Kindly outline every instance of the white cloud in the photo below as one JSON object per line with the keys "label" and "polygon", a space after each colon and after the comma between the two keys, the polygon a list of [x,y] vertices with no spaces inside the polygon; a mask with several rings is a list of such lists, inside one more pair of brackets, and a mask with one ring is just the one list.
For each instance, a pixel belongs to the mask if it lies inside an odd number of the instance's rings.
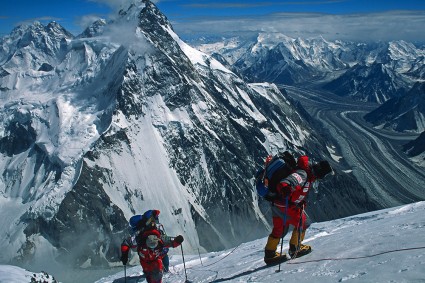
{"label": "white cloud", "polygon": [[312,13],[277,13],[264,16],[205,18],[187,18],[172,22],[174,28],[179,35],[184,37],[195,34],[199,35],[204,34],[226,35],[239,34],[251,34],[261,32],[279,32],[294,37],[314,37],[320,35],[329,40],[342,39],[340,40],[373,41],[382,40],[384,41],[400,39],[415,42],[425,42],[425,34],[422,30],[425,25],[425,11],[390,11],[379,13],[334,15],[330,14]]}
{"label": "white cloud", "polygon": [[91,14],[89,15],[85,15],[81,17],[76,21],[77,25],[81,27],[81,29],[85,29],[86,28],[96,21],[102,18],[98,15]]}
{"label": "white cloud", "polygon": [[119,9],[124,6],[124,7],[127,6],[133,2],[135,1],[129,0],[88,0],[90,1],[104,4],[114,9]]}
{"label": "white cloud", "polygon": [[[105,4],[114,9],[117,10],[124,8],[128,8],[132,3],[139,3],[142,1],[140,0],[88,0],[90,1]],[[156,3],[160,2],[158,1],[160,0],[151,0],[151,2]]]}

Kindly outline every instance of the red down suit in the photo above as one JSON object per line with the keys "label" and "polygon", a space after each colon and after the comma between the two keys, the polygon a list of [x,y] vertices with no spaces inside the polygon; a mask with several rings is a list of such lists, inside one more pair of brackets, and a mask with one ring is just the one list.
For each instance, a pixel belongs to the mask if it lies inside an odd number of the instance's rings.
{"label": "red down suit", "polygon": [[[273,224],[273,229],[271,235],[276,238],[280,238],[284,231],[286,235],[288,225],[293,225],[294,227],[298,227],[300,218],[301,206],[305,204],[305,200],[311,188],[313,183],[316,179],[312,173],[311,167],[309,165],[309,160],[308,156],[302,156],[298,158],[297,167],[290,175],[280,181],[276,188],[278,195],[282,196],[290,189],[290,192],[288,204],[289,204],[286,210],[285,205],[286,201],[284,197],[280,197],[274,201],[274,204],[272,208]],[[308,228],[309,224],[305,213],[301,214],[302,220],[302,231],[304,231]],[[286,211],[286,223],[285,232],[283,226],[284,216]]]}

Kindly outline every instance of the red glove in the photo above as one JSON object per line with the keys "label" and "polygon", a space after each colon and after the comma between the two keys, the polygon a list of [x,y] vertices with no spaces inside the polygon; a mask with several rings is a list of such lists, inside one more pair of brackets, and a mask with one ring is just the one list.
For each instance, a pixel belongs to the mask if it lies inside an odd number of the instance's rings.
{"label": "red glove", "polygon": [[123,244],[121,247],[121,250],[122,254],[120,260],[122,261],[123,265],[126,265],[128,261],[129,249],[129,247],[128,246]]}
{"label": "red glove", "polygon": [[286,183],[279,183],[277,187],[277,191],[279,195],[280,195],[284,198],[288,197],[292,192],[292,189],[290,185]]}

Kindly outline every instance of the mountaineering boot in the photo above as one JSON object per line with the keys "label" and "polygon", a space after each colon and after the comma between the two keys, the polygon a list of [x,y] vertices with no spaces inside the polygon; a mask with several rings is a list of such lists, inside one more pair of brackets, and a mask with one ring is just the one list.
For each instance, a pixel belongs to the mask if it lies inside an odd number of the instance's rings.
{"label": "mountaineering boot", "polygon": [[265,247],[265,253],[264,260],[267,265],[270,265],[277,264],[286,260],[287,258],[285,254],[281,254],[277,252],[276,251],[280,239],[276,238],[271,235],[269,235],[267,243]]}
{"label": "mountaineering boot", "polygon": [[302,244],[301,243],[304,238],[305,234],[305,231],[302,232],[299,239],[299,246],[298,243],[298,231],[294,230],[291,237],[290,242],[289,241],[290,245],[288,252],[288,253],[291,258],[300,257],[307,254],[311,252],[311,246]]}
{"label": "mountaineering boot", "polygon": [[301,244],[297,252],[297,246],[295,246],[290,244],[290,249],[289,247],[288,253],[291,258],[297,258],[305,255],[310,253],[312,251],[311,246],[307,245]]}

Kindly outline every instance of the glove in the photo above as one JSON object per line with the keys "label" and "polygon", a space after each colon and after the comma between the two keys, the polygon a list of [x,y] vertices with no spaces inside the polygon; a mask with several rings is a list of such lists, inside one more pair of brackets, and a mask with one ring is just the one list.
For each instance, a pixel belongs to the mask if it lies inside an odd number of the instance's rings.
{"label": "glove", "polygon": [[179,236],[175,237],[174,242],[180,245],[184,240],[183,236],[181,235],[177,235]]}
{"label": "glove", "polygon": [[286,183],[280,183],[278,186],[277,190],[279,194],[280,195],[284,198],[288,197],[292,192],[292,189],[290,185]]}
{"label": "glove", "polygon": [[128,261],[128,252],[126,253],[122,253],[120,260],[122,261],[123,265],[126,265]]}
{"label": "glove", "polygon": [[130,247],[129,246],[125,244],[125,240],[121,245],[121,256],[120,260],[122,261],[123,265],[126,265],[128,261],[128,256]]}

